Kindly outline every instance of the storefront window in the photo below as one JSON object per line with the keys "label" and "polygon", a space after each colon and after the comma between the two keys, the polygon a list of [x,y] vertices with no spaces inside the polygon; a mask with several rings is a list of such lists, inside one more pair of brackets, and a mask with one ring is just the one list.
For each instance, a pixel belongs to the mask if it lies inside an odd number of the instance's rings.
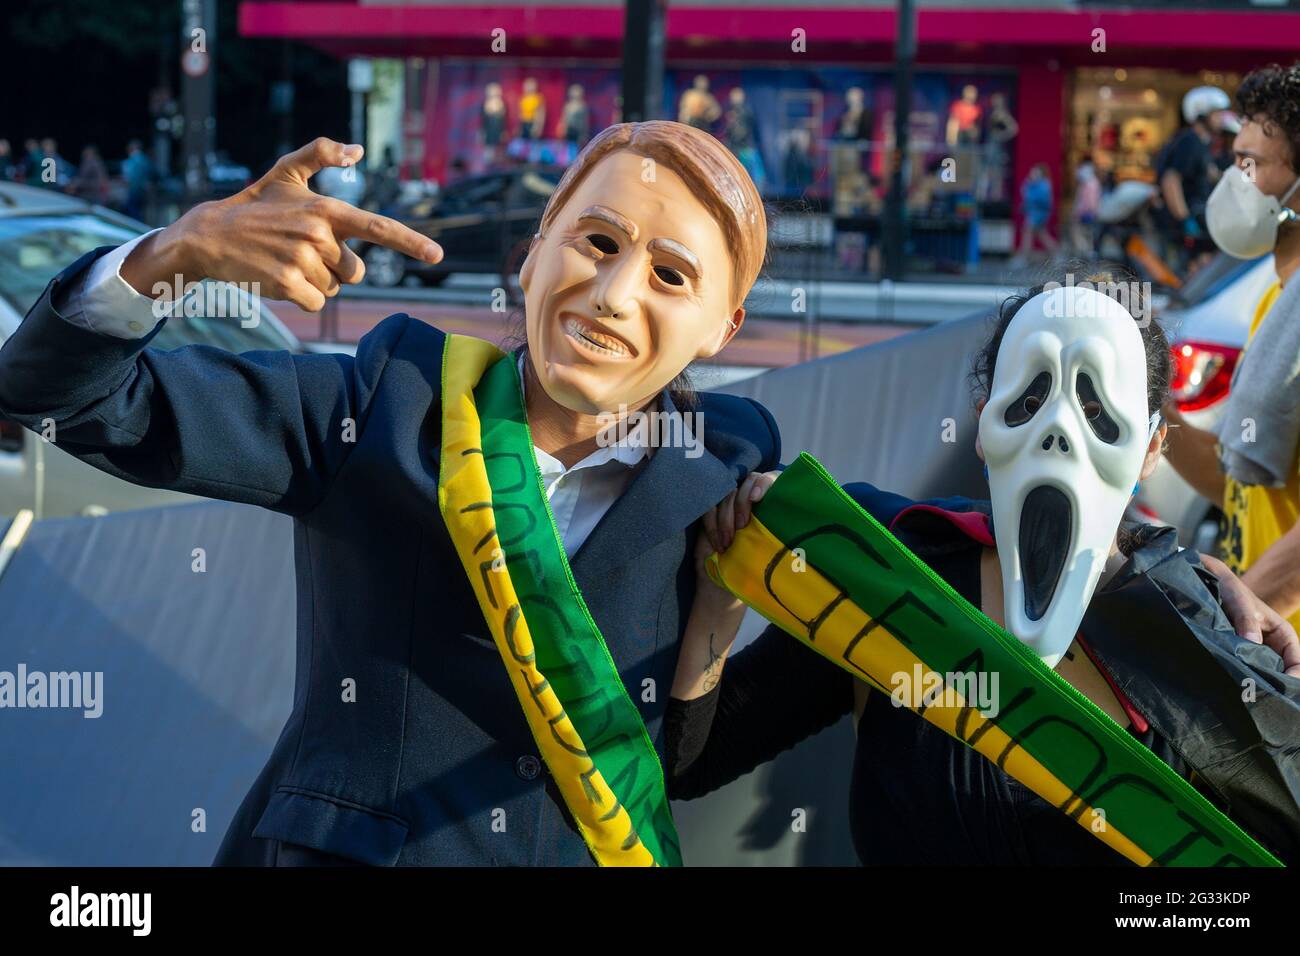
{"label": "storefront window", "polygon": [[[1238,74],[1208,73],[1199,74],[1149,68],[1102,69],[1081,69],[1075,72],[1072,99],[1067,113],[1071,118],[1067,157],[1067,183],[1073,182],[1076,170],[1084,160],[1091,160],[1106,187],[1133,180],[1155,184],[1157,160],[1161,148],[1172,139],[1182,125],[1181,104],[1184,95],[1195,86],[1216,85],[1231,94],[1240,82]],[[1215,149],[1223,150],[1224,144],[1214,144]]]}
{"label": "storefront window", "polygon": [[[883,210],[895,147],[893,75],[887,69],[718,69],[674,63],[665,73],[663,115],[708,131],[729,146],[768,199],[797,214],[823,217],[839,266],[852,270],[878,271]],[[410,82],[422,83],[424,154],[422,174],[447,186],[457,181],[523,163],[549,168],[565,167],[592,136],[621,117],[621,74],[617,65],[444,59],[407,74]],[[912,226],[909,252],[936,268],[963,272],[978,260],[978,219],[1009,220],[1014,192],[1012,155],[1019,126],[1015,114],[1016,76],[1009,72],[952,68],[916,74],[910,123],[908,208]]]}

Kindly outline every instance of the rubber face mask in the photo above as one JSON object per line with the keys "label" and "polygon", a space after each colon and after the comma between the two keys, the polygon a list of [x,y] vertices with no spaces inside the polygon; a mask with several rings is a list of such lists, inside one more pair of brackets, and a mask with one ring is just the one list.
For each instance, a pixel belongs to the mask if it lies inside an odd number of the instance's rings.
{"label": "rubber face mask", "polygon": [[533,247],[521,272],[530,358],[541,386],[556,403],[583,414],[618,413],[624,406],[635,407],[659,393],[694,360],[714,354],[727,340],[732,308],[729,302],[732,259],[722,227],[682,178],[661,164],[649,179],[642,176],[647,159],[622,149],[600,159],[565,202],[545,236]]}
{"label": "rubber face mask", "polygon": [[1148,444],[1160,417],[1147,415],[1147,388],[1144,344],[1134,317],[1115,300],[1088,288],[1062,287],[1039,294],[1024,304],[1009,323],[999,348],[990,395],[979,419],[979,433],[988,469],[994,528],[1003,578],[1004,610],[1008,629],[1053,668],[1071,644],[1105,564],[1120,521],[1139,478]]}
{"label": "rubber face mask", "polygon": [[1216,245],[1227,254],[1240,259],[1253,259],[1273,252],[1281,222],[1296,219],[1295,213],[1285,206],[1300,185],[1299,177],[1280,199],[1263,193],[1239,166],[1225,172],[1208,199],[1206,209],[1206,219],[1209,232]]}

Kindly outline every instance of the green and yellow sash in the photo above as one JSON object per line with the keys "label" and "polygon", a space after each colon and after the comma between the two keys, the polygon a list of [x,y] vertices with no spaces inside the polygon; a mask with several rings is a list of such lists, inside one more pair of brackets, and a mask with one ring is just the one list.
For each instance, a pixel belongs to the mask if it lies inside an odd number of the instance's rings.
{"label": "green and yellow sash", "polygon": [[[907,703],[927,720],[979,752],[1138,865],[1282,865],[1173,770],[1045,664],[1032,651],[965,600],[855,502],[812,457],[804,454],[775,482],[725,554],[710,559],[710,575],[754,609],[840,667],[889,693],[904,675],[924,674],[926,686],[945,685],[944,695]],[[987,716],[962,697],[956,674],[998,674],[996,707]]]}
{"label": "green and yellow sash", "polygon": [[601,865],[681,865],[679,843],[666,796],[662,769],[637,707],[629,697],[603,639],[575,583],[537,469],[515,364],[487,341],[450,334],[445,345],[442,378],[442,436],[439,489],[439,508],[542,756],[595,861]]}

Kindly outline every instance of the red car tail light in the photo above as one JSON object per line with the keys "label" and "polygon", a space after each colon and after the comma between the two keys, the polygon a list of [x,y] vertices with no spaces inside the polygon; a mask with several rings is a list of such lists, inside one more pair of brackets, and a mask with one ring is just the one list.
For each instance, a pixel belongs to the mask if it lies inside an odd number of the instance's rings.
{"label": "red car tail light", "polygon": [[1195,411],[1212,405],[1228,395],[1232,375],[1240,356],[1240,350],[1232,347],[1193,341],[1180,341],[1171,346],[1173,365],[1171,384],[1172,397],[1180,411]]}

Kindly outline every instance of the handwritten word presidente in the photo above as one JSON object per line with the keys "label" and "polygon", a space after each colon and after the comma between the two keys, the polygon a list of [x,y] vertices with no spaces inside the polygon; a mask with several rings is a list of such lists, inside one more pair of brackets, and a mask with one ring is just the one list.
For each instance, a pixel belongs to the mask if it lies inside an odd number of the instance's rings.
{"label": "handwritten word presidente", "polygon": [[[783,543],[766,565],[762,581],[769,597],[805,630],[804,642],[839,666],[883,688],[890,676],[873,668],[871,639],[891,636],[923,660],[927,667],[941,673],[988,672],[984,649],[972,638],[962,642],[954,605],[937,587],[923,594],[904,583],[911,568],[893,563],[864,536],[846,525],[831,523],[802,530]],[[1077,822],[1087,810],[1134,795],[1147,796],[1161,814],[1161,832],[1179,834],[1165,849],[1151,854],[1156,865],[1171,865],[1202,840],[1216,847],[1222,842],[1180,809],[1161,779],[1112,769],[1104,743],[1086,727],[1053,711],[1053,702],[1042,689],[1004,671],[1004,682],[1012,686],[999,696],[999,714],[971,729],[977,708],[969,703],[960,709],[953,734],[1004,769],[1017,752],[1039,761],[1048,751],[1039,735],[1051,734],[1050,749],[1059,755],[1069,746],[1080,759],[1094,753],[1091,765],[1057,774],[1070,795],[1057,807]],[[872,578],[871,608],[863,607],[828,569],[817,566],[818,538],[824,546],[851,545],[880,570]],[[790,572],[794,550],[801,549],[836,594],[807,618],[799,615],[792,606],[806,603],[806,576]],[[845,639],[837,636],[826,626],[836,609],[846,604],[859,609],[867,623]],[[1010,739],[1001,751],[991,755],[989,742],[980,742],[995,725]],[[1245,865],[1246,860],[1227,852],[1212,865]],[[943,652],[953,655],[949,661],[926,660],[940,656],[936,635],[941,635]],[[937,724],[924,705],[911,709]],[[1060,740],[1064,731],[1070,742]]]}
{"label": "handwritten word presidente", "polygon": [[[528,694],[549,725],[549,731],[565,750],[581,761],[580,779],[586,800],[606,813],[654,806],[654,780],[635,761],[627,763],[604,781],[614,805],[607,808],[604,796],[590,783],[599,770],[593,757],[632,735],[613,688],[599,683],[594,667],[581,655],[582,642],[592,639],[579,631],[549,587],[541,554],[553,530],[542,522],[534,500],[537,484],[527,478],[535,466],[517,452],[505,451],[484,458],[493,500],[475,502],[470,509],[490,512],[491,532],[476,543],[476,554],[495,543],[510,551],[511,583],[517,599],[509,604],[497,590],[498,578],[489,572],[494,561],[481,562],[480,573],[487,600],[498,617],[493,622],[516,662],[535,664],[543,679],[540,683],[526,682]],[[568,682],[578,682],[587,693],[567,707],[557,691]],[[642,842],[630,819],[625,850]],[[546,632],[554,633],[555,641],[532,642]],[[670,832],[659,832],[660,839],[677,843]],[[553,584],[561,595],[567,588],[567,581]],[[528,631],[528,646],[523,643],[521,631]],[[585,737],[579,735],[579,725],[587,728]]]}

